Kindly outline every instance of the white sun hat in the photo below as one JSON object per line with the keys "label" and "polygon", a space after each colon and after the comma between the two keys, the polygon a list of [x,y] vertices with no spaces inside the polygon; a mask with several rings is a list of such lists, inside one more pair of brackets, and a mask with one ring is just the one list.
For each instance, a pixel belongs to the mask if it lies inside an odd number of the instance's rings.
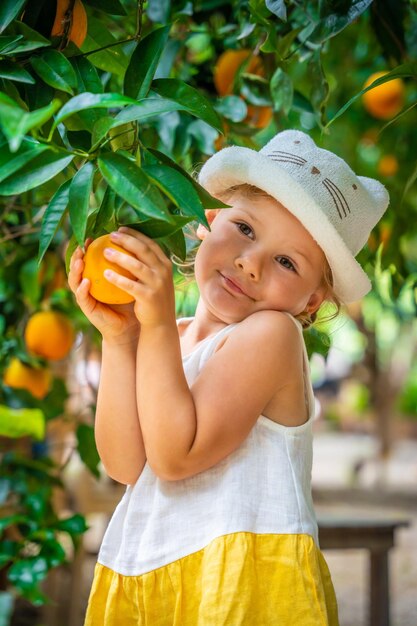
{"label": "white sun hat", "polygon": [[286,130],[277,134],[258,152],[249,148],[234,146],[222,149],[207,160],[199,174],[199,183],[215,196],[232,186],[247,183],[262,189],[286,207],[305,227],[323,250],[332,271],[334,291],[341,301],[347,303],[361,299],[371,288],[370,280],[359,264],[354,258],[365,245],[371,231],[386,210],[390,198],[385,187],[377,180],[356,175],[344,160],[327,150],[319,148],[309,136],[298,130]]}

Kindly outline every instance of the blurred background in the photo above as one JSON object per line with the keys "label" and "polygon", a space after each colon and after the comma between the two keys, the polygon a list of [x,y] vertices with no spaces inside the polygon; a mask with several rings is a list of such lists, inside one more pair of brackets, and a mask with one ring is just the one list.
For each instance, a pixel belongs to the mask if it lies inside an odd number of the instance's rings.
{"label": "blurred background", "polygon": [[[79,311],[66,283],[66,265],[75,246],[127,223],[149,235],[179,261],[174,267],[178,316],[192,316],[198,295],[192,276],[180,266],[195,245],[190,232],[215,202],[192,177],[210,155],[225,146],[240,145],[257,149],[278,131],[293,127],[309,133],[320,146],[340,154],[358,174],[380,179],[389,191],[392,203],[359,257],[373,282],[374,291],[330,321],[323,320],[306,334],[317,401],[313,478],[314,498],[323,532],[322,543],[339,599],[341,626],[414,626],[417,622],[417,195],[416,122],[417,86],[417,2],[410,0],[321,0],[313,2],[290,0],[162,0],[2,0],[0,10],[0,626],[81,626],[99,545],[108,520],[125,488],[104,476],[93,439],[94,413],[100,370],[100,336]],[[389,597],[390,608],[379,600]]]}

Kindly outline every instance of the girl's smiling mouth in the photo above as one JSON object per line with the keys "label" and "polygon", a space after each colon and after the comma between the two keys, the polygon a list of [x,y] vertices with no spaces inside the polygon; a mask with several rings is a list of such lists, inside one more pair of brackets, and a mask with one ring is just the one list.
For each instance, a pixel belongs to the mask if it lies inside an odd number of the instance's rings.
{"label": "girl's smiling mouth", "polygon": [[249,299],[253,300],[253,298],[243,290],[240,286],[237,281],[233,280],[220,272],[219,273],[220,275],[223,280],[223,282],[228,290],[232,291],[234,293],[240,294],[249,298]]}

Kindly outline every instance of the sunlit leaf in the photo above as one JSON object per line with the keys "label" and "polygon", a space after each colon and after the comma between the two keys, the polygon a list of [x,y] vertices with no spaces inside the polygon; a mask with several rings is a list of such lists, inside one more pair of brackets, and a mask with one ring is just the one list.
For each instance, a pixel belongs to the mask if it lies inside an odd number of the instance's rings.
{"label": "sunlit leaf", "polygon": [[0,3],[0,33],[4,31],[6,27],[10,24],[19,13],[26,2],[26,0],[2,0]]}
{"label": "sunlit leaf", "polygon": [[61,150],[52,151],[48,150],[33,159],[17,172],[4,180],[0,184],[0,195],[14,195],[35,188],[53,178],[56,174],[64,169],[73,159],[74,155]]}
{"label": "sunlit leaf", "polygon": [[71,64],[63,54],[56,50],[50,49],[41,52],[39,55],[33,55],[30,59],[31,65],[35,71],[45,83],[50,85],[55,88],[68,93],[72,95],[77,84],[77,78],[74,70]]}
{"label": "sunlit leaf", "polygon": [[41,441],[45,434],[45,418],[43,412],[39,409],[31,409],[27,408],[19,409],[11,408],[0,404],[0,435],[6,437],[17,438],[25,436],[30,436]]}
{"label": "sunlit leaf", "polygon": [[69,197],[68,202],[71,225],[76,238],[80,246],[84,246],[90,197],[95,169],[92,162],[88,160],[78,171],[72,180],[69,189]]}
{"label": "sunlit leaf", "polygon": [[167,78],[169,79],[157,79],[153,81],[151,86],[153,91],[165,98],[171,99],[181,104],[189,112],[207,123],[223,133],[223,126],[221,120],[211,104],[199,91],[180,80]]}
{"label": "sunlit leaf", "polygon": [[62,184],[52,197],[46,209],[43,217],[39,242],[39,247],[38,264],[42,261],[43,257],[51,242],[57,230],[63,215],[68,205],[69,197],[69,188],[71,183],[71,179]]}
{"label": "sunlit leaf", "polygon": [[168,38],[170,27],[166,26],[155,30],[140,40],[132,54],[124,79],[124,93],[129,96],[139,100],[147,95],[163,50]]}
{"label": "sunlit leaf", "polygon": [[107,153],[100,156],[98,162],[99,168],[103,176],[107,182],[115,191],[119,195],[135,209],[142,218],[151,217],[157,218],[171,222],[171,217],[158,191],[143,171],[133,162],[118,153]]}

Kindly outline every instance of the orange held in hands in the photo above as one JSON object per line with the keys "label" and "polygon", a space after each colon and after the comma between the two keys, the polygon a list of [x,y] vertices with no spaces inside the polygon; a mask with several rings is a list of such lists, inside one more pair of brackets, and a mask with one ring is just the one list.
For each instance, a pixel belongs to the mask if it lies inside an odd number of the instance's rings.
{"label": "orange held in hands", "polygon": [[135,301],[132,296],[107,280],[104,276],[104,270],[110,269],[121,275],[134,280],[135,278],[132,274],[123,268],[105,258],[104,253],[104,248],[111,248],[122,253],[134,257],[132,253],[117,245],[111,239],[109,234],[96,238],[88,247],[84,257],[84,264],[83,278],[90,279],[90,294],[97,300],[103,303],[110,304],[125,304]]}
{"label": "orange held in hands", "polygon": [[62,36],[71,41],[79,47],[83,44],[87,34],[87,17],[86,12],[81,0],[75,0],[72,12],[70,12],[70,0],[57,0],[57,4],[55,20],[51,32],[51,36]]}
{"label": "orange held in hands", "polygon": [[64,315],[55,311],[41,311],[31,316],[27,324],[25,331],[25,340],[28,351],[33,354],[49,360],[59,360],[65,358],[68,354],[73,344],[75,336],[74,328],[70,320]]}
{"label": "orange held in hands", "polygon": [[[378,119],[382,119],[387,120],[392,118],[400,112],[404,105],[405,89],[402,79],[396,78],[372,89],[366,92],[362,95],[362,100],[364,107],[370,115]],[[364,84],[363,88],[366,88],[376,80],[384,75],[388,72],[378,72],[371,75]]]}
{"label": "orange held in hands", "polygon": [[12,358],[4,374],[3,383],[12,388],[25,389],[38,399],[43,399],[48,393],[52,379],[50,370],[46,368],[36,368],[26,365],[17,358]]}

